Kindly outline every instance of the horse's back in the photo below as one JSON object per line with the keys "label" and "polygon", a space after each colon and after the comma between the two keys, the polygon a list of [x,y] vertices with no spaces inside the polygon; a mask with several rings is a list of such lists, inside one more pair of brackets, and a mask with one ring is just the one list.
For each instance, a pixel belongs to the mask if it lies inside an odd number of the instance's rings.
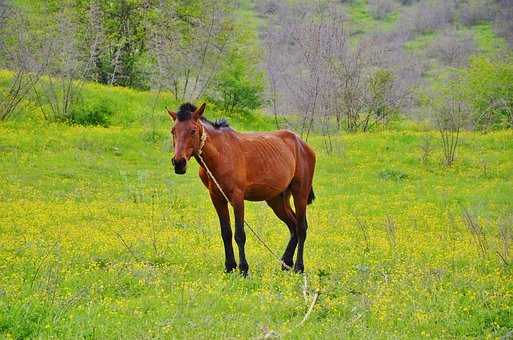
{"label": "horse's back", "polygon": [[269,157],[280,163],[280,159],[289,165],[294,164],[299,156],[297,152],[302,153],[305,148],[312,152],[310,148],[295,133],[289,130],[276,130],[278,131],[264,132],[253,132],[240,134],[243,148],[246,153],[256,153],[264,158]]}
{"label": "horse's back", "polygon": [[292,181],[299,176],[313,176],[313,168],[315,161],[315,156],[311,148],[294,133],[288,130],[280,130],[271,132],[260,132],[239,134],[239,138],[244,156],[247,182],[247,200],[262,200],[273,195],[277,195],[286,190]]}

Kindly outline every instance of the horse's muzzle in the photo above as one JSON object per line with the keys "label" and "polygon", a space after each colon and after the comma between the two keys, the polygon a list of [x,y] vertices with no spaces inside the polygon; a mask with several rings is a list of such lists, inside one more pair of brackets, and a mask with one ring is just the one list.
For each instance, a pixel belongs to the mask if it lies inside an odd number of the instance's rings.
{"label": "horse's muzzle", "polygon": [[178,159],[172,158],[172,162],[176,174],[185,174],[186,172],[187,162],[185,158]]}

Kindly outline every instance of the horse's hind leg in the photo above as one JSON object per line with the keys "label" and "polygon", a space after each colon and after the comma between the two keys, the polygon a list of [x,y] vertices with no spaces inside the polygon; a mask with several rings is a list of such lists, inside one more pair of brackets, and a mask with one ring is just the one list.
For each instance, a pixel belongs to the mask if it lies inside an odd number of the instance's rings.
{"label": "horse's hind leg", "polygon": [[286,191],[272,199],[267,201],[267,204],[271,207],[278,218],[286,224],[289,229],[290,233],[290,238],[288,244],[282,257],[282,261],[288,266],[281,265],[283,270],[288,270],[287,266],[291,268],[293,267],[293,258],[297,243],[296,224],[296,218],[294,213],[290,205],[290,191]]}
{"label": "horse's hind leg", "polygon": [[301,185],[298,183],[294,183],[291,185],[292,197],[293,195],[296,217],[297,222],[296,226],[296,230],[298,241],[296,261],[294,267],[294,271],[301,273],[304,271],[304,267],[303,256],[304,246],[307,234],[306,207],[307,207],[308,197],[311,189],[311,185]]}

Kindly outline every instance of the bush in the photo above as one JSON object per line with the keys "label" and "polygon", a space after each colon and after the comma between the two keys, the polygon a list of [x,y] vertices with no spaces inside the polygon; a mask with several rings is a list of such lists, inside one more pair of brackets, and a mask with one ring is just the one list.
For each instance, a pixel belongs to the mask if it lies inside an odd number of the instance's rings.
{"label": "bush", "polygon": [[413,33],[420,34],[433,32],[443,27],[445,27],[453,21],[455,12],[455,6],[453,1],[431,1],[421,2],[413,8],[406,21],[407,30]]}
{"label": "bush", "polygon": [[454,67],[460,67],[466,65],[469,57],[473,53],[477,51],[477,49],[472,35],[470,32],[458,33],[453,30],[449,30],[444,32],[441,36],[432,43],[428,51],[428,56],[436,58],[446,65]]}
{"label": "bush", "polygon": [[228,60],[224,69],[217,75],[215,90],[212,91],[207,99],[212,102],[228,115],[232,115],[235,111],[241,111],[254,110],[258,108],[262,105],[262,96],[264,85],[262,74],[256,70],[238,53],[234,52]]}
{"label": "bush", "polygon": [[373,18],[378,19],[383,19],[390,14],[395,9],[395,5],[393,1],[391,0],[369,0],[368,4],[369,12]]}
{"label": "bush", "polygon": [[481,129],[513,128],[513,59],[505,62],[496,61],[483,57],[476,57],[471,59],[469,67],[463,70],[459,79],[460,89],[464,98],[470,105],[473,112],[474,121],[476,128]]}
{"label": "bush", "polygon": [[400,170],[388,169],[382,169],[378,174],[378,175],[381,179],[388,180],[398,181],[407,179],[408,178],[408,174]]}
{"label": "bush", "polygon": [[80,105],[75,105],[70,113],[69,117],[66,120],[68,123],[82,125],[87,126],[87,125],[108,127],[110,124],[110,118],[114,112],[107,101],[101,100],[103,101],[93,101],[85,102]]}
{"label": "bush", "polygon": [[263,15],[272,15],[278,11],[280,4],[281,3],[277,0],[262,0],[255,3],[255,8],[257,12],[262,14]]}
{"label": "bush", "polygon": [[442,141],[443,157],[444,157],[443,161],[445,165],[450,166],[454,163],[456,156],[456,151],[459,145],[460,136],[460,132],[465,125],[466,120],[468,120],[468,109],[465,103],[453,97],[449,94],[448,96],[442,99],[441,106],[435,108],[435,112],[436,126],[440,133]]}
{"label": "bush", "polygon": [[498,0],[500,8],[497,14],[495,25],[495,29],[498,34],[506,39],[511,47],[513,47],[513,0]]}
{"label": "bush", "polygon": [[[392,117],[394,113],[398,111],[398,99],[394,90],[394,76],[392,72],[386,69],[379,69],[368,79],[367,91],[369,96],[367,105],[369,111],[372,115],[375,122],[380,123],[384,125],[388,123]],[[367,123],[366,123],[363,130],[367,130]]]}
{"label": "bush", "polygon": [[398,0],[398,2],[402,5],[407,5],[405,6],[411,5],[418,2],[419,1],[421,0]]}
{"label": "bush", "polygon": [[494,5],[491,1],[487,0],[474,0],[466,2],[461,5],[460,17],[460,21],[465,25],[470,26],[478,24],[493,19],[495,10],[494,9]]}

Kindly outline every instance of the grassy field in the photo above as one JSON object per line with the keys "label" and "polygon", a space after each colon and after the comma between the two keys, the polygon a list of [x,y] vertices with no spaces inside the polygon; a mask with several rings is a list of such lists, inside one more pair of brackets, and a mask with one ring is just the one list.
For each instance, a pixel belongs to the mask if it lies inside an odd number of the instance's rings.
{"label": "grassy field", "polygon": [[[98,88],[97,96],[108,96],[110,91],[118,91],[120,110],[113,115],[111,128],[69,126],[26,118],[0,124],[0,337],[175,338],[243,338],[278,335],[294,338],[367,338],[498,337],[513,330],[513,250],[498,230],[513,226],[513,132],[465,133],[453,168],[442,166],[440,140],[437,133],[414,128],[334,137],[335,153],[327,156],[322,147],[323,139],[313,136],[309,141],[318,153],[318,165],[314,183],[317,199],[309,210],[309,232],[305,253],[305,263],[311,289],[320,289],[320,297],[305,325],[298,327],[308,307],[302,294],[303,277],[280,270],[278,264],[248,231],[247,252],[251,275],[247,278],[223,273],[223,249],[216,214],[197,176],[197,164],[193,165],[185,176],[176,176],[171,169],[167,119],[159,101],[151,125],[143,115],[152,105],[131,108],[130,102],[155,103],[144,94],[127,90]],[[278,254],[282,252],[289,234],[264,203],[248,203],[247,219]],[[270,128],[266,120],[254,117],[255,121],[233,121],[238,128]],[[467,209],[483,230],[471,233],[461,214]],[[430,142],[433,150],[425,155],[420,146]]]}

